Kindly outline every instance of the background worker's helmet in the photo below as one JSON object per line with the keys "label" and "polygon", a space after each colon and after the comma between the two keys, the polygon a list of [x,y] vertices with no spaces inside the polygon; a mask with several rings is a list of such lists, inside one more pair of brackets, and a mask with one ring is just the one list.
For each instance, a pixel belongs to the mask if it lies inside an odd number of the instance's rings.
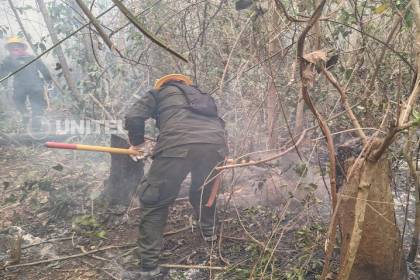
{"label": "background worker's helmet", "polygon": [[27,47],[26,43],[19,37],[15,36],[11,36],[13,37],[9,37],[6,41],[6,45],[4,46],[8,49],[12,48],[14,46],[19,46],[26,49]]}
{"label": "background worker's helmet", "polygon": [[170,74],[165,76],[164,76],[157,80],[156,81],[154,87],[154,89],[159,90],[163,84],[164,84],[171,81],[181,81],[188,85],[192,85],[192,80],[188,77],[184,75],[180,74]]}

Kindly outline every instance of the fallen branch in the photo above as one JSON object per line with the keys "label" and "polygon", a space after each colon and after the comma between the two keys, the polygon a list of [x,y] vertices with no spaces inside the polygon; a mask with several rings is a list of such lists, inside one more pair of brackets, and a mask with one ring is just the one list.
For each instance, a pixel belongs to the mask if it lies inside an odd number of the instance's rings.
{"label": "fallen branch", "polygon": [[246,162],[248,163],[234,164],[217,167],[216,166],[215,170],[221,170],[234,168],[241,167],[252,166],[268,162],[274,160],[283,156],[296,148],[302,141],[303,140],[306,133],[309,129],[305,129],[301,134],[301,135],[294,145],[288,148],[282,152],[271,157],[264,159],[256,161]]}
{"label": "fallen branch", "polygon": [[14,204],[6,206],[2,208],[0,208],[0,212],[7,210],[7,209],[15,207],[20,205],[20,203],[14,203]]}
{"label": "fallen branch", "polygon": [[176,230],[170,231],[163,233],[163,236],[168,236],[172,235],[185,231],[192,228],[191,227],[189,224],[188,226],[186,226],[182,228]]}
{"label": "fallen branch", "polygon": [[66,237],[62,238],[57,238],[46,240],[36,243],[35,243],[22,247],[22,249],[25,249],[40,245],[48,243],[50,243],[58,241],[65,241],[70,240],[73,238],[71,237]]}
{"label": "fallen branch", "polygon": [[226,270],[226,268],[224,267],[211,266],[199,265],[188,265],[170,264],[163,264],[159,266],[164,268],[183,269],[193,269],[212,270],[221,270],[219,271]]}
{"label": "fallen branch", "polygon": [[85,256],[99,252],[105,251],[108,250],[116,249],[128,247],[134,247],[137,245],[131,244],[127,244],[123,245],[114,245],[101,248],[83,253],[76,254],[72,255],[49,259],[38,261],[33,262],[14,265],[6,266],[2,268],[6,270],[10,269],[32,266],[54,262],[62,261],[70,259],[72,259]]}
{"label": "fallen branch", "polygon": [[98,270],[106,274],[112,278],[112,279],[116,280],[120,280],[120,279],[116,277],[112,274],[106,271],[106,269],[98,267],[97,267],[94,265],[86,261],[83,261],[83,263],[87,264],[89,266],[93,269]]}

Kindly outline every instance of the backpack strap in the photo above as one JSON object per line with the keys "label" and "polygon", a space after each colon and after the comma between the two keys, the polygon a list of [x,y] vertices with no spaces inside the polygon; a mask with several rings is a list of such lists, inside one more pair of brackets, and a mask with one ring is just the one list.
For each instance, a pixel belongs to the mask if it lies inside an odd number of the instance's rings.
{"label": "backpack strap", "polygon": [[152,114],[152,117],[156,119],[158,118],[158,97],[157,99],[158,90],[152,89],[148,91],[148,94],[152,94],[151,95],[155,101],[156,105],[155,109]]}
{"label": "backpack strap", "polygon": [[[158,114],[160,114],[166,111],[176,109],[189,109],[190,105],[190,101],[182,86],[180,84],[172,82],[168,82],[170,83],[166,83],[164,87],[162,87],[162,89],[168,86],[173,86],[177,88],[182,94],[185,98],[187,102],[187,104],[185,105],[176,105],[168,106],[162,109],[158,110]],[[160,91],[154,90],[156,93]],[[169,96],[167,96],[163,98],[167,98]],[[157,100],[156,96],[155,99],[156,100]]]}

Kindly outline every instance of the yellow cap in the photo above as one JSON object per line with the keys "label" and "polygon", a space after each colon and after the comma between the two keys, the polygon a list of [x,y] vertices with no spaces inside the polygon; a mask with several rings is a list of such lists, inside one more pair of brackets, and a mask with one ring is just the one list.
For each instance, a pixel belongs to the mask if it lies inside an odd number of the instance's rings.
{"label": "yellow cap", "polygon": [[154,87],[154,89],[159,90],[163,84],[164,84],[170,81],[181,81],[188,85],[192,85],[192,80],[188,77],[184,75],[180,74],[170,74],[165,76],[164,76],[157,80],[156,81]]}
{"label": "yellow cap", "polygon": [[6,42],[6,48],[11,45],[16,44],[21,45],[25,47],[27,47],[26,43],[19,37],[17,36],[11,36],[13,37],[9,37]]}

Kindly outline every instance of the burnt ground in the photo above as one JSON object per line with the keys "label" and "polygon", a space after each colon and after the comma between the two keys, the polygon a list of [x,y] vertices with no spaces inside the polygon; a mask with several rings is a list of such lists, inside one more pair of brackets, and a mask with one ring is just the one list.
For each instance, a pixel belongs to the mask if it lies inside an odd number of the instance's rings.
{"label": "burnt ground", "polygon": [[[105,208],[97,198],[103,187],[103,181],[108,175],[109,155],[82,152],[47,150],[40,146],[29,147],[1,147],[0,189],[1,193],[0,208],[0,260],[2,266],[11,261],[11,248],[19,232],[22,237],[20,260],[15,267],[0,270],[0,279],[38,280],[57,279],[123,279],[123,272],[138,266],[135,249],[139,211],[136,198],[129,210],[123,207]],[[326,228],[322,216],[323,202],[313,194],[309,184],[295,198],[286,183],[275,180],[275,176],[284,176],[277,171],[272,173],[260,168],[254,172],[241,171],[240,179],[230,184],[230,176],[226,176],[226,185],[234,185],[234,188],[227,188],[224,195],[220,196],[219,209],[220,226],[223,230],[221,242],[210,244],[204,242],[192,219],[191,208],[187,200],[182,198],[186,190],[180,193],[181,198],[172,207],[166,233],[162,263],[183,266],[170,269],[170,279],[246,279],[251,275],[263,279],[314,279],[322,268],[323,246]],[[218,267],[225,270],[196,269],[196,265]],[[25,264],[46,260],[46,262],[27,266]],[[284,201],[274,200],[275,195],[280,195]],[[294,170],[295,177],[299,179],[299,170]]]}
{"label": "burnt ground", "polygon": [[[133,204],[128,208],[120,207],[106,208],[98,199],[109,172],[109,155],[83,152],[48,150],[40,146],[4,147],[0,148],[0,263],[1,267],[13,261],[13,255],[20,255],[20,259],[16,266],[0,270],[0,279],[17,280],[82,279],[124,279],[124,272],[137,268],[136,245],[139,211],[137,199],[133,198]],[[219,234],[221,242],[210,244],[204,242],[199,231],[194,225],[191,208],[186,197],[188,182],[181,191],[178,201],[172,207],[166,231],[165,243],[161,263],[172,266],[169,279],[247,279],[251,276],[258,279],[317,279],[323,264],[323,249],[328,218],[329,198],[320,172],[314,167],[307,169],[293,154],[269,165],[235,170],[235,176],[228,172],[224,178],[225,191],[219,196]],[[21,250],[11,250],[18,235],[22,236]],[[223,268],[209,271],[208,267]],[[333,268],[338,267],[335,261]]]}

